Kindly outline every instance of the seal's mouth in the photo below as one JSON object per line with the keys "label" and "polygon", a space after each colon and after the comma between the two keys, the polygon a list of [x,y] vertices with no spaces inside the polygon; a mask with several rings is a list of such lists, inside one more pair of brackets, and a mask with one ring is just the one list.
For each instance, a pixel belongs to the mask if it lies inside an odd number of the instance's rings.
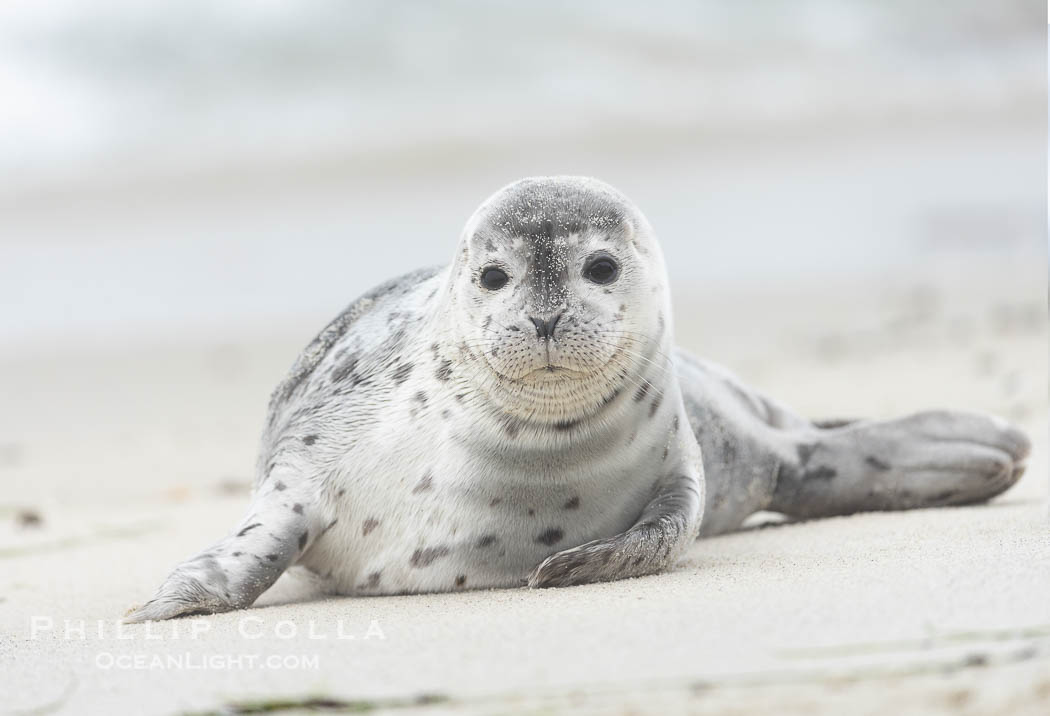
{"label": "seal's mouth", "polygon": [[593,374],[572,369],[564,366],[548,363],[547,365],[536,369],[523,376],[520,380],[544,383],[561,381],[567,379],[584,379],[589,377]]}
{"label": "seal's mouth", "polygon": [[561,362],[549,352],[540,360],[524,371],[516,374],[508,374],[495,365],[485,357],[489,367],[501,380],[517,385],[550,386],[558,383],[577,382],[597,379],[606,373],[622,359],[623,347],[618,347],[604,362],[595,366],[582,366],[570,360],[566,363]]}

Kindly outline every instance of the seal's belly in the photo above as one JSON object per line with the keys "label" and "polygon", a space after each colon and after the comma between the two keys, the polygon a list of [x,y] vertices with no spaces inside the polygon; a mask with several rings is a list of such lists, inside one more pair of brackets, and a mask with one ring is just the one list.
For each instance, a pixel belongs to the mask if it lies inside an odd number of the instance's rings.
{"label": "seal's belly", "polygon": [[569,470],[562,474],[493,474],[491,460],[465,464],[445,456],[409,457],[386,454],[361,471],[333,479],[326,491],[334,523],[306,552],[299,562],[327,579],[332,590],[345,594],[389,594],[522,585],[533,568],[553,553],[623,532],[635,522],[648,499],[653,479],[643,469],[603,470],[599,476],[589,471]]}

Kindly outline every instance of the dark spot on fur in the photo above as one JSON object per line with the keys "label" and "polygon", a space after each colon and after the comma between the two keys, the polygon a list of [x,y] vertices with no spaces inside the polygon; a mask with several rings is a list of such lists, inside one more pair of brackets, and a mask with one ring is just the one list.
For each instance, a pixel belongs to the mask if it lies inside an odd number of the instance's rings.
{"label": "dark spot on fur", "polygon": [[539,534],[535,539],[536,542],[544,545],[551,546],[561,541],[564,535],[562,530],[557,528],[550,528]]}
{"label": "dark spot on fur", "polygon": [[816,449],[816,444],[799,444],[796,449],[800,464],[804,466],[808,463]]}
{"label": "dark spot on fur", "polygon": [[875,456],[866,456],[865,461],[867,465],[879,471],[888,471],[892,469],[891,465]]}
{"label": "dark spot on fur", "polygon": [[652,385],[647,381],[640,385],[636,392],[633,399],[637,402],[639,402],[643,400],[650,389]]}
{"label": "dark spot on fur", "polygon": [[368,518],[363,522],[362,529],[362,536],[368,536],[374,529],[380,525],[379,519],[372,518]]}
{"label": "dark spot on fur", "polygon": [[479,548],[486,548],[493,545],[497,542],[497,537],[493,535],[486,535],[481,537],[477,540],[476,545]]}
{"label": "dark spot on fur", "polygon": [[348,359],[333,369],[329,375],[333,383],[339,383],[345,380],[353,374],[358,362],[358,356],[350,356]]}
{"label": "dark spot on fur", "polygon": [[829,419],[827,420],[814,421],[814,425],[819,428],[829,430],[848,426],[858,421],[855,419]]}
{"label": "dark spot on fur", "polygon": [[661,460],[663,461],[667,459],[669,452],[669,445],[665,445],[663,449]]}
{"label": "dark spot on fur", "polygon": [[494,507],[498,505],[502,502],[502,498],[498,497],[496,497],[491,500],[489,504],[490,507]]}
{"label": "dark spot on fur", "polygon": [[416,568],[420,568],[428,566],[438,559],[448,555],[450,552],[449,547],[442,546],[438,547],[419,549],[415,550],[410,559],[410,565]]}
{"label": "dark spot on fur", "polygon": [[488,329],[492,322],[492,317],[491,315],[487,315],[482,324],[482,328],[484,329]]}
{"label": "dark spot on fur", "polygon": [[820,466],[814,469],[806,471],[803,477],[807,480],[831,480],[837,476],[837,471],[834,469],[827,466]]}
{"label": "dark spot on fur", "polygon": [[504,423],[504,431],[507,436],[511,438],[516,437],[519,431],[519,425],[514,420],[509,420]]}
{"label": "dark spot on fur", "polygon": [[679,418],[676,414],[672,422],[671,429],[671,434],[677,434],[679,427]]}
{"label": "dark spot on fur", "polygon": [[733,463],[737,457],[737,444],[733,441],[729,439],[723,439],[721,446],[721,455],[723,463],[727,465]]}
{"label": "dark spot on fur", "polygon": [[427,404],[428,398],[427,394],[423,391],[420,391],[415,394],[414,399],[421,403],[424,407]]}
{"label": "dark spot on fur", "polygon": [[308,530],[302,533],[299,538],[298,544],[299,546],[299,550],[302,551],[308,541],[309,537],[309,533]]}
{"label": "dark spot on fur", "polygon": [[259,526],[263,523],[254,523],[244,528],[238,532],[237,536],[240,537],[245,535],[246,533]]}
{"label": "dark spot on fur", "polygon": [[443,409],[440,414],[442,418],[443,419],[447,420],[451,415],[451,411],[447,409]]}
{"label": "dark spot on fur", "polygon": [[338,520],[338,518],[337,518],[331,521],[322,531],[322,535],[326,533],[333,527],[337,524]]}
{"label": "dark spot on fur", "polygon": [[277,554],[268,554],[267,556],[266,554],[266,559],[271,562],[275,562],[279,559]]}
{"label": "dark spot on fur", "polygon": [[663,396],[662,391],[654,397],[649,409],[649,414],[650,418],[654,416],[658,410],[662,402]]}
{"label": "dark spot on fur", "polygon": [[406,381],[414,368],[414,364],[410,362],[399,364],[398,367],[391,372],[390,377],[396,385],[400,385]]}
{"label": "dark spot on fur", "polygon": [[443,360],[438,367],[435,374],[437,379],[440,381],[447,381],[451,377],[452,369],[451,371],[452,361],[448,360]]}
{"label": "dark spot on fur", "polygon": [[562,421],[556,422],[553,426],[555,430],[560,431],[566,431],[571,429],[578,425],[580,421],[576,420],[568,420],[566,421]]}
{"label": "dark spot on fur", "polygon": [[632,566],[638,567],[644,560],[644,555],[640,556],[639,556],[632,561]]}
{"label": "dark spot on fur", "polygon": [[413,488],[412,493],[420,493],[431,489],[433,484],[433,476],[431,471],[427,471],[418,484]]}
{"label": "dark spot on fur", "polygon": [[535,516],[535,510],[532,508],[528,508],[527,511],[527,515],[531,517]]}
{"label": "dark spot on fur", "polygon": [[241,556],[242,554],[242,552],[238,551],[236,551],[232,553],[232,556],[237,557]]}
{"label": "dark spot on fur", "polygon": [[337,491],[337,495],[338,497],[342,497],[344,496],[346,491],[345,488],[342,488]]}
{"label": "dark spot on fur", "polygon": [[281,481],[277,481],[274,486],[275,490],[280,491],[282,491],[286,489],[286,485]]}
{"label": "dark spot on fur", "polygon": [[563,509],[568,510],[574,510],[579,508],[580,504],[580,500],[579,496],[574,496],[564,503]]}
{"label": "dark spot on fur", "polygon": [[362,586],[362,588],[369,589],[375,589],[380,584],[381,573],[380,571],[376,571],[369,574]]}
{"label": "dark spot on fur", "polygon": [[467,579],[465,575],[458,575],[455,580],[455,587],[460,588],[458,587],[463,587],[466,583]]}
{"label": "dark spot on fur", "polygon": [[297,503],[295,503],[292,508],[293,512],[297,514],[303,514],[303,508],[301,504]]}
{"label": "dark spot on fur", "polygon": [[319,436],[311,434],[313,435],[308,435],[303,437],[302,441],[305,445],[310,446],[314,444],[317,440]]}

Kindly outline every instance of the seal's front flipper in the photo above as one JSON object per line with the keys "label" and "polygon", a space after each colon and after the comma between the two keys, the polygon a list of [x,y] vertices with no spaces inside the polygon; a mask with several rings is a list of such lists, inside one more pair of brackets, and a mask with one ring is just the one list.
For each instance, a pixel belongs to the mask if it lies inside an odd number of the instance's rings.
{"label": "seal's front flipper", "polygon": [[696,538],[702,513],[703,493],[700,476],[694,474],[669,478],[658,483],[655,495],[637,522],[625,532],[612,538],[597,540],[551,555],[533,571],[528,580],[529,587],[559,587],[629,578],[659,572],[670,566],[683,550]]}
{"label": "seal's front flipper", "polygon": [[230,535],[194,557],[179,565],[163,583],[154,598],[125,617],[125,622],[138,622],[228,611],[249,606],[308,548],[317,530],[312,527],[314,507],[305,500],[299,501],[279,480],[254,499],[247,516]]}
{"label": "seal's front flipper", "polygon": [[802,518],[822,517],[874,510],[894,510],[978,503],[992,498],[1012,486],[1022,476],[1031,445],[1025,434],[1002,419],[985,415],[948,411],[930,411],[891,421],[854,422],[838,427],[801,432],[796,446],[797,458],[780,466],[771,510]]}

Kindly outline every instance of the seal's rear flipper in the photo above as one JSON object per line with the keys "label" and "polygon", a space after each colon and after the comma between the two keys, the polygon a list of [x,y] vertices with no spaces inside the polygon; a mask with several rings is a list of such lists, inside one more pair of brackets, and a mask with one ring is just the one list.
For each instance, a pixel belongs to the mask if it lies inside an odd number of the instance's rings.
{"label": "seal's rear flipper", "polygon": [[280,480],[269,483],[255,498],[247,516],[229,536],[178,566],[164,582],[152,600],[128,614],[123,621],[130,623],[228,611],[249,606],[308,548],[317,532],[313,527],[313,505],[305,500],[300,501]]}
{"label": "seal's rear flipper", "polygon": [[1031,446],[1026,434],[999,418],[963,412],[933,411],[889,421],[854,421],[839,427],[799,431],[795,459],[780,465],[771,510],[802,518],[822,517],[878,510],[899,510],[983,502],[1007,490],[1022,476]]}

